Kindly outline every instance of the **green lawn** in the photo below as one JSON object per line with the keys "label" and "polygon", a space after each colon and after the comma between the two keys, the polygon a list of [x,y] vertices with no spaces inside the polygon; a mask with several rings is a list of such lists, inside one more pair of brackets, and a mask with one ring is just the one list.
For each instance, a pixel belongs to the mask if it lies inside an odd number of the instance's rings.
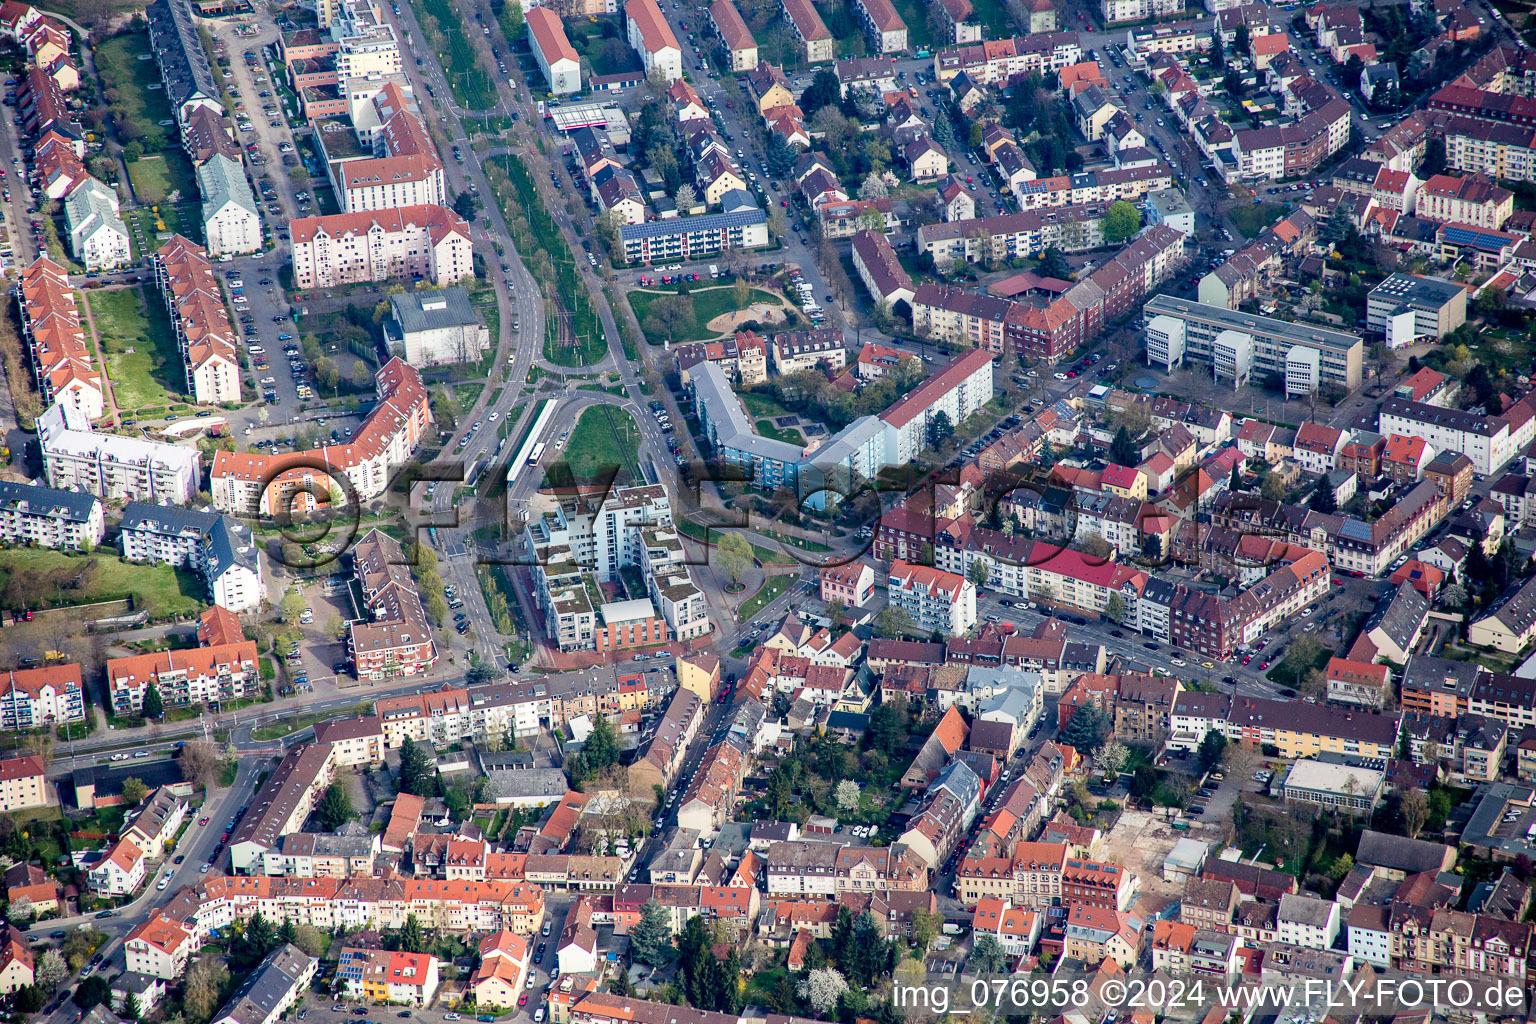
{"label": "green lawn", "polygon": [[152,566],[122,562],[114,551],[104,548],[90,556],[68,555],[54,550],[17,548],[0,551],[0,607],[11,609],[63,607],[129,598],[136,609],[147,609],[155,617],[198,614],[205,606],[206,587],[195,574],[162,565]]}
{"label": "green lawn", "polygon": [[578,55],[590,62],[595,75],[604,75],[643,71],[643,65],[637,54],[626,42],[622,17],[601,17],[594,21],[573,18],[566,23],[568,37]]}
{"label": "green lawn", "polygon": [[907,37],[909,46],[914,50],[930,47],[932,41],[927,9],[925,5],[917,0],[893,0],[893,4],[907,26]]}
{"label": "green lawn", "polygon": [[[726,285],[696,290],[688,293],[693,303],[695,325],[692,331],[674,338],[677,342],[710,340],[722,336],[722,332],[710,330],[707,325],[714,317],[737,311],[732,288]],[[630,303],[643,329],[653,301],[672,292],[632,291],[629,295]],[[781,304],[782,300],[770,293],[755,289],[749,293],[749,303],[761,302]],[[647,331],[647,339],[653,344],[660,344],[667,339]]]}
{"label": "green lawn", "polygon": [[745,622],[754,617],[769,603],[787,591],[793,584],[796,578],[792,573],[768,577],[761,588],[750,598],[743,602],[737,611],[738,621]]}
{"label": "green lawn", "polygon": [[128,164],[128,171],[136,199],[142,204],[155,205],[163,203],[172,192],[179,193],[178,201],[186,201],[197,196],[196,176],[185,154],[178,150],[167,150]]}
{"label": "green lawn", "polygon": [[789,415],[789,411],[773,398],[759,393],[748,392],[739,394],[739,397],[750,414],[755,417],[770,417],[774,418]]}
{"label": "green lawn", "polygon": [[632,483],[643,482],[638,463],[639,430],[632,416],[625,410],[604,405],[591,407],[582,412],[561,455],[568,464],[572,475],[579,481],[606,480],[615,468],[619,467],[618,483],[626,478]]}
{"label": "green lawn", "polygon": [[121,132],[126,126],[149,153],[158,153],[175,146],[175,128],[160,123],[171,120],[171,110],[163,88],[149,89],[150,85],[160,86],[160,78],[155,61],[151,58],[153,53],[147,30],[136,30],[113,37],[95,48],[95,61],[106,93],[111,94],[107,106]]}
{"label": "green lawn", "polygon": [[478,27],[467,27],[460,15],[451,5],[442,3],[426,3],[416,0],[413,4],[421,29],[430,37],[434,31],[441,33],[447,43],[442,58],[443,68],[455,98],[462,107],[477,112],[494,107],[497,101],[492,78],[477,58],[469,33],[479,31]]}
{"label": "green lawn", "polygon": [[761,436],[797,445],[804,445],[804,439],[800,432],[793,428],[782,429],[775,426],[771,420],[762,419],[755,422],[755,430]]}
{"label": "green lawn", "polygon": [[185,386],[180,354],[175,343],[172,326],[158,296],[137,286],[88,292],[91,311],[104,352],[118,407],[128,411],[175,402]]}
{"label": "green lawn", "polygon": [[1285,209],[1280,204],[1262,203],[1255,205],[1249,203],[1235,205],[1228,210],[1228,216],[1234,225],[1245,238],[1255,238],[1277,220]]}

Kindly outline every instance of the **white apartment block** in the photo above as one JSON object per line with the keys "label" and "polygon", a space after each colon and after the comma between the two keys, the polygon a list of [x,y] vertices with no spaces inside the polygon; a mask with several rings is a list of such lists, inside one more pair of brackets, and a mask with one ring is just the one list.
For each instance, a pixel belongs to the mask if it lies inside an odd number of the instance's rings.
{"label": "white apartment block", "polygon": [[0,679],[0,729],[20,730],[70,722],[84,721],[83,678],[79,664],[72,663],[6,672]]}
{"label": "white apartment block", "polygon": [[201,475],[201,455],[197,448],[126,436],[93,432],[84,416],[72,406],[56,402],[38,420],[39,443],[47,481],[51,487],[87,492],[108,501],[142,501],[156,503],[189,504],[199,487]]}
{"label": "white apartment block", "polygon": [[258,552],[250,528],[222,514],[133,502],[125,506],[121,534],[123,557],[129,561],[188,567],[202,574],[209,585],[211,601],[235,613],[259,608],[264,595]]}
{"label": "white apartment block", "polygon": [[895,561],[888,574],[888,598],[891,605],[904,611],[924,632],[939,632],[947,636],[961,636],[976,624],[976,587],[967,577],[937,569]]}
{"label": "white apartment block", "polygon": [[1508,421],[1502,418],[1456,409],[1448,409],[1390,396],[1380,409],[1378,429],[1385,435],[1397,434],[1419,437],[1435,450],[1458,452],[1472,461],[1474,473],[1483,476],[1494,474],[1530,442],[1531,423],[1528,419],[1519,431],[1512,433]]}
{"label": "white apartment block", "polygon": [[902,465],[913,461],[927,445],[928,424],[942,411],[956,427],[993,398],[993,376],[992,353],[983,349],[973,349],[957,357],[880,415],[885,435],[884,446],[886,465]]}
{"label": "white apartment block", "polygon": [[0,539],[11,544],[60,549],[88,550],[101,543],[104,533],[103,505],[94,495],[0,480]]}
{"label": "white apartment block", "polygon": [[357,214],[340,214],[295,219],[290,226],[292,264],[295,288],[330,288],[353,283],[420,278],[442,288],[473,276],[473,251],[468,224],[444,205],[424,204]]}
{"label": "white apartment block", "polygon": [[261,691],[257,646],[253,640],[177,651],[159,652],[107,660],[108,693],[116,715],[141,714],[146,690],[153,682],[166,708],[233,700]]}
{"label": "white apartment block", "polygon": [[132,258],[128,232],[119,214],[119,200],[114,190],[93,178],[87,178],[85,182],[75,188],[65,199],[65,219],[72,251],[77,261],[89,271],[108,270],[128,265]]}
{"label": "white apartment block", "polygon": [[567,38],[559,17],[545,7],[535,7],[527,12],[526,18],[532,50],[552,93],[562,95],[579,92],[581,88],[581,73],[579,57]]}
{"label": "white apartment block", "polygon": [[43,757],[34,755],[0,760],[0,812],[8,812],[50,804]]}
{"label": "white apartment block", "polygon": [[681,51],[677,40],[661,11],[656,0],[630,0],[625,6],[627,40],[639,55],[647,75],[658,69],[668,84],[682,77]]}
{"label": "white apartment block", "polygon": [[202,200],[202,212],[207,250],[215,256],[226,254],[240,255],[258,252],[262,247],[262,226],[257,204],[240,162],[222,154],[214,154],[197,168],[198,187]]}

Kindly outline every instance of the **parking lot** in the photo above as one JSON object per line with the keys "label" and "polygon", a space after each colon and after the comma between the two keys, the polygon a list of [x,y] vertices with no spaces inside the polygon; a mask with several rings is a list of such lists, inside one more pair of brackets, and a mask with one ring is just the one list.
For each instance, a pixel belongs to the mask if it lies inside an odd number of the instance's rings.
{"label": "parking lot", "polygon": [[280,648],[279,654],[285,655],[277,686],[279,695],[286,696],[295,693],[314,693],[317,683],[323,691],[333,689],[340,674],[349,679],[350,663],[343,632],[326,632],[327,625],[343,624],[359,616],[353,608],[348,588],[333,590],[323,581],[305,585],[300,590],[309,612],[296,625],[302,636],[297,655],[288,655],[289,648]]}

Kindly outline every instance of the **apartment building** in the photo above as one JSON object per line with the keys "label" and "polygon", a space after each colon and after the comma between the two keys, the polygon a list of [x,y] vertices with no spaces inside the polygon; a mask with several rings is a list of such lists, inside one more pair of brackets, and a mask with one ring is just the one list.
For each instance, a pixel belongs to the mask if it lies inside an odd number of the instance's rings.
{"label": "apartment building", "polygon": [[[343,499],[370,500],[386,492],[394,469],[408,461],[431,423],[427,392],[418,372],[401,358],[393,358],[377,372],[375,379],[379,400],[349,442],[291,454],[270,455],[217,451],[209,476],[214,506],[224,512],[268,516],[330,505]],[[343,476],[352,493],[348,496],[338,478]]]}
{"label": "apartment building", "polygon": [[45,475],[51,485],[59,489],[89,493],[107,500],[143,500],[182,503],[189,503],[198,486],[201,457],[195,449],[119,435],[94,433],[85,412],[77,402],[56,401],[38,421],[39,444],[44,464]]}
{"label": "apartment building", "polygon": [[[411,102],[395,83],[390,83],[373,99],[381,126],[373,153],[327,160],[328,173],[344,213],[391,210],[420,205],[447,205],[448,199],[442,163],[424,123]],[[325,138],[322,132],[319,136],[323,150]]]}
{"label": "apartment building", "polygon": [[[619,231],[626,262],[632,264],[697,259],[720,252],[765,248],[770,244],[766,215],[745,190],[731,190],[720,196],[721,212],[621,225]],[[654,3],[655,0],[635,0]]]}
{"label": "apartment building", "polygon": [[8,481],[0,481],[0,539],[10,544],[49,548],[89,551],[101,543],[104,535],[102,504],[94,495]]}
{"label": "apartment building", "polygon": [[552,93],[562,95],[581,92],[581,71],[579,57],[566,36],[562,23],[557,15],[542,7],[535,7],[526,14],[531,49]]}
{"label": "apartment building", "polygon": [[1436,341],[1465,323],[1468,291],[1464,286],[1446,280],[1394,272],[1370,291],[1367,303],[1367,326],[1371,331],[1383,334],[1390,348],[1401,348],[1426,338]]}
{"label": "apartment building", "polygon": [[128,265],[133,257],[128,231],[119,213],[120,201],[116,190],[93,178],[88,177],[67,194],[64,200],[64,217],[71,250],[76,259],[88,272],[114,269]]}
{"label": "apartment building", "polygon": [[1298,705],[1286,701],[1184,692],[1177,696],[1171,718],[1170,745],[1178,749],[1195,749],[1208,730],[1220,730],[1230,742],[1274,745],[1287,758],[1313,757],[1326,751],[1370,758],[1392,757],[1398,733],[1398,716],[1390,714],[1374,715],[1316,705]]}
{"label": "apartment building", "polygon": [[377,766],[384,762],[385,738],[382,721],[378,714],[353,718],[333,719],[315,725],[316,742],[328,743],[332,746],[337,765],[342,767]]}
{"label": "apartment building", "polygon": [[402,548],[392,537],[373,529],[353,547],[354,573],[362,589],[368,619],[348,622],[347,645],[359,679],[373,680],[421,674],[437,662],[439,652]]}
{"label": "apartment building", "polygon": [[85,721],[81,668],[76,662],[38,668],[7,671],[0,681],[0,729],[21,730]]}
{"label": "apartment building", "polygon": [[889,0],[855,0],[852,10],[863,28],[869,42],[870,52],[880,54],[905,52],[908,48],[908,32],[906,24]]}
{"label": "apartment building", "polygon": [[816,369],[824,365],[827,371],[835,374],[847,365],[847,357],[840,330],[821,328],[773,335],[769,340],[768,346],[776,374],[784,375]]}
{"label": "apartment building", "polygon": [[105,406],[102,376],[85,333],[75,292],[64,269],[45,256],[41,256],[22,272],[14,289],[24,338],[29,350],[36,386],[44,404],[64,403],[73,407],[86,422],[104,416]]}
{"label": "apartment building", "polygon": [[806,63],[814,64],[833,60],[836,52],[835,40],[810,0],[781,0],[780,8],[786,23],[795,39],[801,43]]}
{"label": "apartment building", "polygon": [[193,956],[200,947],[197,935],[155,912],[146,920],[130,931],[124,942],[126,965],[129,971],[170,981],[184,976]]}
{"label": "apartment building", "polygon": [[46,779],[44,759],[38,756],[24,756],[0,760],[0,811],[9,812],[48,805],[52,800]]}
{"label": "apartment building", "polygon": [[1045,32],[985,43],[947,48],[934,52],[935,77],[944,84],[962,72],[978,85],[984,87],[1004,84],[1017,76],[1058,71],[1067,66],[1081,62],[1083,52],[1076,32]]}
{"label": "apartment building", "polygon": [[1285,321],[1164,295],[1156,295],[1145,305],[1147,357],[1151,363],[1172,368],[1188,360],[1207,364],[1219,371],[1224,360],[1227,379],[1248,379],[1256,374],[1278,374],[1284,377],[1289,394],[1307,395],[1323,384],[1335,384],[1353,392],[1362,381],[1363,341],[1355,335],[1310,324]]}
{"label": "apartment building", "polygon": [[473,253],[468,224],[449,208],[435,203],[295,219],[290,224],[292,269],[296,288],[329,288],[369,281],[422,279],[438,287],[453,285],[473,275]]}
{"label": "apartment building", "polygon": [[1387,398],[1380,410],[1378,428],[1381,433],[1417,436],[1438,451],[1456,452],[1469,458],[1475,474],[1486,476],[1497,472],[1530,441],[1531,423],[1529,418],[1512,427],[1509,412],[1524,409],[1520,402],[1504,415],[1494,416],[1407,400],[1394,395]]}
{"label": "apartment building", "polygon": [[655,0],[629,0],[625,7],[627,38],[632,48],[639,54],[646,76],[658,70],[668,85],[682,77],[681,52],[678,42]]}
{"label": "apartment building", "polygon": [[955,873],[956,896],[965,907],[974,907],[985,898],[1006,899],[1017,905],[1039,910],[1059,905],[1062,898],[1062,881],[1069,855],[1068,844],[1047,842],[1019,842],[1010,856],[964,858]]}
{"label": "apartment building", "polygon": [[300,830],[327,786],[334,780],[335,764],[332,748],[326,743],[299,744],[290,750],[253,797],[248,812],[241,820],[229,841],[231,871],[235,874],[251,874],[260,869],[265,854],[278,849],[281,837]]}
{"label": "apartment building", "polygon": [[205,578],[212,603],[237,613],[259,608],[265,597],[259,555],[251,528],[225,515],[131,501],[124,508],[121,539],[124,560],[191,568]]}
{"label": "apartment building", "polygon": [[149,686],[154,685],[166,708],[218,703],[238,699],[259,692],[261,685],[256,644],[253,640],[178,651],[157,652],[107,660],[107,690],[116,715],[137,715],[142,713],[144,697]]}
{"label": "apartment building", "polygon": [[[163,296],[183,359],[188,393],[199,403],[212,404],[238,403],[241,399],[241,368],[236,343],[237,335],[205,249],[177,234],[154,254],[155,281]],[[258,225],[257,247],[260,242]]]}
{"label": "apartment building", "polygon": [[433,1001],[441,982],[437,958],[431,954],[375,949],[344,948],[340,954],[335,980],[348,999],[421,1007]]}
{"label": "apartment building", "polygon": [[1467,175],[1433,174],[1420,185],[1416,195],[1415,216],[1440,223],[1457,223],[1490,230],[1501,230],[1514,211],[1513,193],[1499,186],[1485,174],[1474,173]]}
{"label": "apartment building", "polygon": [[209,252],[216,256],[249,254],[261,250],[263,243],[262,225],[258,205],[240,160],[216,152],[196,168],[198,187],[202,202],[202,219]]}
{"label": "apartment building", "polygon": [[736,74],[746,73],[758,65],[758,45],[749,28],[732,0],[714,0],[710,8],[710,19],[715,32],[720,39],[729,57],[729,71]]}
{"label": "apartment building", "polygon": [[937,569],[896,561],[888,572],[888,596],[891,604],[906,613],[925,632],[937,631],[950,636],[962,635],[974,627],[976,620],[976,585],[964,577]]}

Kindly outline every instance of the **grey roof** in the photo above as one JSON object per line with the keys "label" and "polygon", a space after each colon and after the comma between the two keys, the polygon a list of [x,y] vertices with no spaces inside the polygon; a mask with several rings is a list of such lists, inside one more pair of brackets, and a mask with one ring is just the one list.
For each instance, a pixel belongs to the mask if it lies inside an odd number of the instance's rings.
{"label": "grey roof", "polygon": [[280,846],[284,854],[290,856],[333,856],[354,858],[371,856],[374,851],[375,840],[371,832],[358,836],[346,836],[323,833],[298,832],[281,837]]}
{"label": "grey roof", "polygon": [[1490,616],[1504,624],[1516,635],[1523,635],[1536,619],[1536,576],[1513,587],[1500,598]]}
{"label": "grey roof", "polygon": [[124,531],[145,529],[157,533],[195,533],[200,536],[207,536],[219,516],[215,513],[172,506],[138,502],[127,502],[124,507],[121,527]]}
{"label": "grey roof", "polygon": [[487,772],[491,787],[497,796],[506,798],[561,797],[569,790],[565,774],[562,770],[553,768],[525,769]]}
{"label": "grey roof", "polygon": [[962,761],[953,761],[941,771],[929,789],[930,798],[939,789],[946,790],[954,795],[964,807],[974,807],[979,802],[981,791],[981,782],[974,772]]}
{"label": "grey roof", "polygon": [[1332,913],[1336,908],[1336,903],[1309,896],[1286,894],[1280,898],[1278,917],[1279,921],[1291,921],[1317,928],[1326,928]]}
{"label": "grey roof", "polygon": [[293,997],[311,974],[316,961],[290,943],[285,943],[270,953],[244,981],[214,1019],[215,1024],[263,1024],[277,1015],[277,1010]]}
{"label": "grey roof", "polygon": [[[1465,289],[1456,283],[1438,278],[1424,277],[1394,272],[1369,293],[1371,298],[1395,299],[1411,308],[1437,310],[1450,303],[1459,295],[1465,295]],[[1371,168],[1379,168],[1380,164],[1370,163]]]}
{"label": "grey roof", "polygon": [[1202,322],[1218,330],[1228,329],[1269,337],[1310,348],[1345,352],[1362,343],[1358,335],[1337,331],[1315,324],[1286,321],[1198,302],[1160,293],[1147,302],[1144,311],[1146,316],[1169,315],[1179,319]]}
{"label": "grey roof", "polygon": [[[999,712],[1006,714],[1015,726],[1026,724],[1026,718],[1033,704],[1032,699],[1019,688],[1010,688],[983,701],[978,708],[978,714],[987,714]],[[973,727],[988,723],[977,721]],[[1032,678],[1039,679],[1038,674],[1031,673]]]}
{"label": "grey roof", "polygon": [[1428,601],[1406,580],[1392,595],[1382,595],[1362,631],[1367,634],[1379,628],[1400,648],[1407,649],[1414,636],[1427,620],[1429,609]]}
{"label": "grey roof", "polygon": [[705,362],[691,372],[695,400],[704,410],[714,435],[716,448],[728,448],[768,460],[797,465],[803,453],[800,446],[759,435],[754,431],[731,385],[718,365],[712,362]]}
{"label": "grey roof", "polygon": [[477,325],[481,322],[469,300],[467,290],[461,287],[449,287],[436,290],[395,294],[390,297],[391,315],[402,334],[452,327]]}
{"label": "grey roof", "polygon": [[[766,223],[766,213],[755,205],[749,208],[742,208],[720,213],[651,221],[636,225],[621,225],[620,230],[621,240],[626,242],[633,239],[662,237],[675,234],[685,234],[695,231],[724,230]],[[732,193],[741,190],[733,190],[722,196],[722,205],[728,205],[727,200],[732,198]]]}
{"label": "grey roof", "polygon": [[1445,865],[1446,855],[1451,849],[1443,844],[1382,833],[1366,829],[1362,834],[1355,857],[1356,863],[1412,874],[1424,871],[1440,871]]}
{"label": "grey roof", "polygon": [[154,0],[146,10],[151,45],[166,85],[168,97],[176,107],[200,97],[217,102],[219,91],[195,25],[188,0]]}
{"label": "grey roof", "polygon": [[537,766],[532,751],[488,752],[483,751],[478,754],[483,771],[502,771],[527,770]]}
{"label": "grey roof", "polygon": [[241,567],[259,575],[259,558],[250,527],[227,516],[219,515],[206,536],[207,561],[210,578],[216,579],[231,568]]}
{"label": "grey roof", "polygon": [[94,495],[10,481],[0,481],[0,508],[16,511],[26,515],[46,517],[84,523],[89,520],[99,501]]}
{"label": "grey roof", "polygon": [[164,981],[160,978],[132,971],[128,971],[118,976],[112,983],[111,988],[114,993],[142,995],[164,985]]}
{"label": "grey roof", "polygon": [[199,191],[202,197],[202,210],[205,221],[226,205],[233,204],[259,218],[259,210],[240,161],[218,152],[196,169]]}

